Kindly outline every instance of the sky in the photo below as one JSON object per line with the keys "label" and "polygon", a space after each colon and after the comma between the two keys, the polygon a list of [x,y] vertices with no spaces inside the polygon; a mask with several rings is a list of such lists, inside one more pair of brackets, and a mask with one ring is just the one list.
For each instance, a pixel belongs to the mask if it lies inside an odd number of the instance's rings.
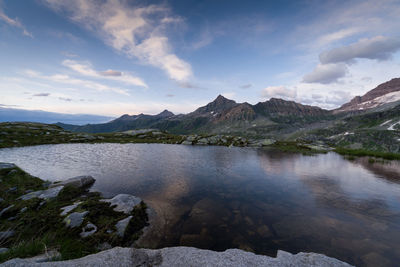
{"label": "sky", "polygon": [[336,108],[357,95],[362,95],[381,83],[400,76],[400,0],[330,1],[305,0],[301,1],[184,0],[156,1],[128,0],[0,0],[0,107],[68,113],[79,113],[118,116],[125,114],[156,114],[166,109],[176,113],[187,113],[211,101],[221,94],[238,102],[259,103],[274,97],[329,109]]}

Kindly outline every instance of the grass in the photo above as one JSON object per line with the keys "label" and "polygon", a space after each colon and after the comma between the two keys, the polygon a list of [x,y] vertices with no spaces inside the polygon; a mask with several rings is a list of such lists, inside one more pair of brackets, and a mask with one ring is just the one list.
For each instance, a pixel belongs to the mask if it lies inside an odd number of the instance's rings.
{"label": "grass", "polygon": [[[44,181],[28,174],[18,168],[0,169],[0,196],[5,200],[0,203],[0,210],[13,205],[0,219],[0,231],[15,230],[15,235],[7,239],[0,240],[0,247],[8,247],[9,251],[0,255],[0,263],[12,258],[18,257],[22,258],[38,255],[46,250],[58,250],[61,254],[60,259],[64,260],[81,257],[98,251],[98,245],[102,243],[107,242],[113,246],[131,245],[140,236],[142,228],[147,225],[146,205],[143,203],[135,208],[130,214],[114,211],[110,204],[100,201],[101,197],[100,193],[82,190],[67,186],[62,190],[57,198],[49,200],[44,204],[42,199],[35,198],[28,200],[18,200],[19,196],[25,194],[26,190],[45,190]],[[81,227],[71,229],[66,227],[63,221],[65,217],[60,216],[61,208],[77,201],[83,202],[73,211],[89,211]],[[129,215],[133,216],[124,238],[120,238],[116,233],[115,224]],[[79,235],[84,225],[89,221],[98,227],[97,232],[91,236],[82,239]],[[10,187],[17,187],[16,191],[12,193],[7,192]],[[26,208],[26,212],[21,212],[21,208]]]}
{"label": "grass", "polygon": [[400,154],[396,153],[380,152],[376,151],[372,151],[361,149],[352,149],[340,148],[336,148],[334,151],[342,155],[356,156],[359,157],[368,156],[372,157],[381,158],[389,160],[400,160]]}
{"label": "grass", "polygon": [[273,148],[281,150],[279,151],[292,152],[301,153],[305,155],[312,155],[320,153],[327,153],[327,151],[313,149],[304,144],[298,142],[292,141],[278,141],[273,144],[267,147],[271,147]]}

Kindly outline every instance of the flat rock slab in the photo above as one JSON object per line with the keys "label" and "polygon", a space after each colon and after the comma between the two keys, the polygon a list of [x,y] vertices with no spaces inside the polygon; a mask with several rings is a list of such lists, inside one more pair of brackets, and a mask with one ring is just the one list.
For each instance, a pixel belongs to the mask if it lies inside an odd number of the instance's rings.
{"label": "flat rock slab", "polygon": [[65,216],[66,215],[71,211],[75,209],[78,205],[82,203],[83,202],[75,202],[74,204],[67,206],[61,208],[62,212],[60,214],[61,216]]}
{"label": "flat rock slab", "polygon": [[238,249],[230,249],[223,252],[218,252],[188,247],[173,247],[156,250],[146,249],[139,249],[115,247],[115,248],[81,258],[72,260],[55,262],[37,263],[31,259],[15,259],[5,262],[2,266],[14,266],[18,267],[25,266],[93,266],[186,266],[218,266],[222,267],[241,266],[259,266],[282,267],[347,267],[351,265],[333,258],[321,254],[311,253],[303,253],[293,254],[279,250],[276,258],[265,256],[243,251]]}
{"label": "flat rock slab", "polygon": [[130,216],[117,222],[116,226],[117,232],[120,237],[123,237],[125,233],[125,231],[129,223],[133,216]]}
{"label": "flat rock slab", "polygon": [[46,199],[51,199],[57,197],[60,192],[64,187],[65,186],[58,186],[45,190],[41,190],[32,192],[19,197],[19,199],[24,200],[28,200],[37,197],[37,198]]}
{"label": "flat rock slab", "polygon": [[95,182],[95,179],[91,176],[77,176],[58,183],[54,183],[49,186],[50,188],[60,186],[60,185],[65,186],[71,186],[79,188],[83,188],[87,187],[91,185]]}
{"label": "flat rock slab", "polygon": [[4,163],[0,162],[0,169],[5,169],[14,168],[18,167],[14,164],[12,163]]}
{"label": "flat rock slab", "polygon": [[115,206],[114,209],[115,211],[124,212],[125,214],[129,214],[134,208],[136,206],[140,204],[142,200],[138,197],[133,196],[128,194],[120,194],[110,199],[103,199],[99,201],[107,202],[111,204],[111,206]]}
{"label": "flat rock slab", "polygon": [[64,220],[65,223],[67,227],[73,228],[77,227],[81,225],[84,219],[84,218],[88,212],[89,211],[85,211],[83,212],[74,212],[67,216]]}

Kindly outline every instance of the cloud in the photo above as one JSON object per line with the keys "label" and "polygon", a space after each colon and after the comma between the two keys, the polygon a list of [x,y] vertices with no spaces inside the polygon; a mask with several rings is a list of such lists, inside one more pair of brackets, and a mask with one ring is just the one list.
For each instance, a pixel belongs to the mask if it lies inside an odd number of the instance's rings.
{"label": "cloud", "polygon": [[84,80],[71,77],[68,75],[62,74],[46,75],[42,75],[41,73],[31,70],[24,70],[24,74],[31,78],[34,78],[62,84],[75,86],[79,88],[85,88],[92,89],[98,91],[109,91],[128,96],[130,94],[125,90],[120,88],[108,86],[103,84],[87,80]]}
{"label": "cloud", "polygon": [[38,97],[45,97],[50,96],[50,93],[37,93],[39,94],[34,94],[31,96]]}
{"label": "cloud", "polygon": [[242,89],[247,89],[253,86],[251,85],[253,84],[245,84],[238,87]]}
{"label": "cloud", "polygon": [[350,45],[337,48],[321,53],[319,57],[321,63],[325,64],[343,62],[350,62],[358,58],[372,59],[381,60],[386,60],[391,58],[392,54],[400,49],[400,39],[391,38],[382,36],[378,36],[368,39],[362,39],[357,42]]}
{"label": "cloud", "polygon": [[62,101],[70,102],[73,100],[71,98],[59,97],[58,99]]}
{"label": "cloud", "polygon": [[99,72],[100,75],[105,76],[122,76],[122,72],[109,69],[109,70]]}
{"label": "cloud", "polygon": [[172,94],[166,94],[166,97],[174,97],[176,95]]}
{"label": "cloud", "polygon": [[142,62],[164,70],[171,79],[178,81],[187,81],[192,75],[191,65],[181,59],[172,52],[166,32],[170,25],[176,23],[181,23],[182,20],[178,17],[169,16],[170,10],[163,5],[134,6],[126,1],[118,0],[107,0],[103,1],[87,0],[88,1],[76,0],[67,1],[59,0],[42,0],[51,8],[64,14],[67,13],[71,20],[94,32],[108,45],[130,57],[138,58]]}
{"label": "cloud", "polygon": [[66,57],[70,58],[74,58],[78,57],[78,55],[67,51],[63,51],[60,53]]}
{"label": "cloud", "polygon": [[0,20],[4,21],[6,23],[11,26],[18,28],[22,30],[23,35],[33,38],[33,37],[32,33],[28,32],[25,27],[18,19],[18,18],[13,19],[6,15],[2,7],[2,3],[0,0]]}
{"label": "cloud", "polygon": [[297,94],[297,93],[296,89],[289,89],[284,86],[271,86],[265,88],[261,91],[261,95],[266,98],[273,98],[271,97],[279,98],[288,99],[292,100],[296,98]]}
{"label": "cloud", "polygon": [[347,73],[348,72],[347,67],[344,63],[341,63],[337,64],[318,64],[316,68],[310,73],[304,76],[303,78],[303,82],[306,83],[313,83],[330,84],[328,83],[338,82],[338,79],[344,77]]}
{"label": "cloud", "polygon": [[94,70],[92,66],[89,62],[80,62],[68,59],[63,61],[62,64],[67,67],[84,76],[95,78],[99,78],[122,82],[126,84],[148,88],[147,84],[140,78],[129,74],[118,71],[113,70],[99,71]]}

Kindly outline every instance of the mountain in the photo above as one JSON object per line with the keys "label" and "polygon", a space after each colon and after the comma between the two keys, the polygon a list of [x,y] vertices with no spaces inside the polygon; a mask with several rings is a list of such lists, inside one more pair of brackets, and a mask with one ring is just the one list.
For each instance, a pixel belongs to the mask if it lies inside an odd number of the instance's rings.
{"label": "mountain", "polygon": [[262,135],[276,133],[287,132],[296,127],[300,127],[305,123],[331,115],[329,111],[314,106],[304,105],[291,101],[273,98],[267,101],[252,105],[248,103],[237,103],[220,95],[215,100],[201,107],[190,113],[183,115],[175,115],[171,112],[165,110],[159,114],[153,115],[140,114],[131,116],[126,114],[112,121],[102,124],[92,124],[81,126],[58,124],[63,128],[77,132],[86,132],[93,133],[122,131],[147,128],[154,128],[167,131],[178,134],[199,133],[224,133],[233,134]]}
{"label": "mountain", "polygon": [[358,96],[354,97],[351,101],[343,105],[334,112],[338,112],[364,110],[374,108],[389,103],[400,101],[400,78],[395,78],[391,80],[382,84],[371,90],[362,96]]}
{"label": "mountain", "polygon": [[174,114],[168,110],[164,110],[164,111],[156,115],[148,115],[144,114],[134,115],[130,115],[126,114],[122,116],[107,123],[97,124],[88,124],[81,126],[74,125],[61,123],[56,124],[67,130],[75,132],[100,133],[124,131],[135,129],[147,128],[151,125],[155,124],[160,121],[168,118],[174,116]]}
{"label": "mountain", "polygon": [[107,122],[113,119],[112,117],[102,116],[97,115],[77,114],[68,114],[49,112],[37,110],[26,110],[22,109],[6,108],[0,107],[0,122],[29,122],[50,123],[54,123],[59,122],[78,125],[83,125],[89,123],[100,123]]}

